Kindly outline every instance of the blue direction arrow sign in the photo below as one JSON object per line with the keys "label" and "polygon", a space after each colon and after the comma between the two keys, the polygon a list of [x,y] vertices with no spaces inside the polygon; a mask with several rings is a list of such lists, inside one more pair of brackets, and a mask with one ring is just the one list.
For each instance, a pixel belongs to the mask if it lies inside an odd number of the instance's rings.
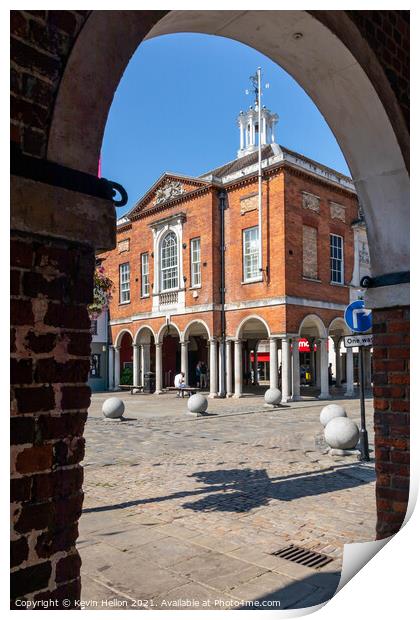
{"label": "blue direction arrow sign", "polygon": [[372,314],[371,310],[365,309],[364,302],[363,300],[356,300],[347,306],[344,315],[345,322],[353,332],[365,332],[372,328]]}

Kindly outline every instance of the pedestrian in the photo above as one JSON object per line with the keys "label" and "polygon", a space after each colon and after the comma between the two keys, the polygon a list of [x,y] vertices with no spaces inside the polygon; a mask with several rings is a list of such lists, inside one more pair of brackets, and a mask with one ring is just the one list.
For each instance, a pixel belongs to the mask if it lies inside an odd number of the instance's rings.
{"label": "pedestrian", "polygon": [[205,363],[201,361],[200,374],[200,388],[205,389],[207,388],[207,367]]}
{"label": "pedestrian", "polygon": [[202,364],[202,363],[203,362],[199,361],[196,366],[195,369],[195,373],[196,387],[199,388],[201,387],[201,376],[202,368],[201,370]]}
{"label": "pedestrian", "polygon": [[328,381],[329,385],[332,385],[333,382],[332,377],[333,376],[332,369],[332,363],[329,363],[328,370]]}
{"label": "pedestrian", "polygon": [[185,378],[185,373],[182,371],[176,375],[174,381],[174,386],[179,390],[177,394],[177,397],[183,396],[183,393],[181,388],[185,388],[186,387]]}

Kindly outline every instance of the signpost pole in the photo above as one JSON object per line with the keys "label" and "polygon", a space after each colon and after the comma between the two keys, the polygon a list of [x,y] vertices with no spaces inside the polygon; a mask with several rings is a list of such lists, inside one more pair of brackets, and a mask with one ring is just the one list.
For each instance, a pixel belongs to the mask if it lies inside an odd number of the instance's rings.
{"label": "signpost pole", "polygon": [[364,385],[365,381],[364,360],[364,351],[365,347],[359,346],[359,368],[360,400],[361,419],[360,438],[360,461],[369,461],[370,459],[369,453],[368,436],[366,427],[365,410],[365,396]]}

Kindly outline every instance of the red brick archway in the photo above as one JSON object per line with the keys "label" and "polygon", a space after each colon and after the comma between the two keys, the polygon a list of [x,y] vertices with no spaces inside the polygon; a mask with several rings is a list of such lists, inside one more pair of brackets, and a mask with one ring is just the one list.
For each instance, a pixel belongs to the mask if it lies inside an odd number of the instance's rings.
{"label": "red brick archway", "polygon": [[[306,89],[330,124],[349,163],[366,212],[374,275],[408,271],[408,167],[408,16],[402,11],[347,12],[343,11],[317,12],[282,11],[280,24],[274,12],[227,12],[105,11],[13,11],[12,16],[12,209],[12,427],[12,600],[22,596],[76,600],[80,594],[80,560],[75,547],[78,520],[82,504],[83,429],[90,395],[86,383],[89,366],[90,326],[85,305],[91,300],[95,249],[108,249],[115,241],[115,215],[106,183],[95,180],[99,151],[109,106],[121,75],[132,53],[147,34],[180,31],[218,32],[252,45],[275,60],[280,53],[283,65]],[[408,494],[408,284],[399,284],[374,290],[370,295],[375,321],[374,381],[377,466],[378,537],[395,533],[403,522]]]}

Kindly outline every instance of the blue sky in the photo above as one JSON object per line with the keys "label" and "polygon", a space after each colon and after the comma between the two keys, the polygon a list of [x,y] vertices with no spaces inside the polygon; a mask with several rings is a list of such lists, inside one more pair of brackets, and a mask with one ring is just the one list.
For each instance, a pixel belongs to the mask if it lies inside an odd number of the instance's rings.
{"label": "blue sky", "polygon": [[102,149],[102,176],[119,182],[128,190],[129,206],[118,210],[118,216],[129,210],[164,171],[176,172],[192,176],[199,175],[235,158],[239,143],[239,130],[236,125],[236,115],[254,102],[251,96],[244,92],[249,86],[249,77],[261,65],[264,83],[269,83],[269,89],[264,89],[263,104],[280,116],[275,136],[278,143],[312,158],[345,174],[349,174],[345,160],[333,135],[319,111],[295,80],[276,64],[255,50],[240,43],[220,37],[187,33],[163,36],[145,42],[140,46],[129,63],[114,97],[105,131]]}

